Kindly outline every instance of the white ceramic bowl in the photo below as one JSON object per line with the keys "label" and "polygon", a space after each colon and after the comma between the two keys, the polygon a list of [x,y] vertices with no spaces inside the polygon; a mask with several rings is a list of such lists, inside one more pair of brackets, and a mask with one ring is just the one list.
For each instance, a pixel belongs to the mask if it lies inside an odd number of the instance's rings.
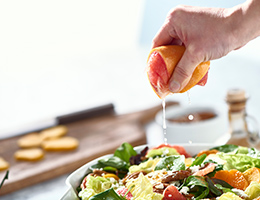
{"label": "white ceramic bowl", "polygon": [[[99,159],[100,159],[113,156],[112,155],[111,153],[110,155],[106,155],[102,157],[96,159],[88,163],[87,163],[75,171],[71,174],[70,174],[66,180],[66,183],[69,187],[68,191],[67,191],[61,199],[62,200],[79,200],[79,198],[77,196],[77,191],[76,189],[80,184],[85,175],[89,172],[89,168],[93,165],[97,163]],[[208,144],[204,143],[205,144],[178,144],[182,146],[183,146],[190,155],[194,155],[198,153],[202,150],[208,149],[213,147],[217,145],[212,144]],[[141,146],[135,147],[135,150],[138,151],[142,150],[147,145],[143,145]]]}
{"label": "white ceramic bowl", "polygon": [[[220,138],[227,133],[227,115],[224,115],[222,111],[214,106],[206,105],[191,105],[189,106],[175,106],[167,107],[165,115],[166,119],[166,137],[168,143],[215,143]],[[213,112],[216,117],[205,120],[194,122],[190,122],[184,123],[167,121],[169,119],[191,113],[195,113],[198,112]],[[162,128],[163,120],[163,115],[162,110],[156,114],[155,120]],[[162,133],[163,135],[163,130]]]}

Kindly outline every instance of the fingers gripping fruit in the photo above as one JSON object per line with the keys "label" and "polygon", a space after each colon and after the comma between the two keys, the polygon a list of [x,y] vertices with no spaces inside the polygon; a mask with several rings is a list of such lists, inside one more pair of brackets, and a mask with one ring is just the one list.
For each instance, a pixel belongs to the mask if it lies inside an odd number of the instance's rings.
{"label": "fingers gripping fruit", "polygon": [[[152,49],[148,57],[147,68],[147,73],[149,81],[155,92],[160,98],[163,98],[172,92],[169,89],[169,81],[173,73],[176,66],[180,60],[185,51],[185,46],[170,45],[168,46],[162,46]],[[207,62],[203,62],[198,65],[195,69],[189,82],[180,92],[181,93],[185,92],[190,89],[196,85],[204,86],[206,84],[208,76],[208,71],[210,63],[209,61]]]}

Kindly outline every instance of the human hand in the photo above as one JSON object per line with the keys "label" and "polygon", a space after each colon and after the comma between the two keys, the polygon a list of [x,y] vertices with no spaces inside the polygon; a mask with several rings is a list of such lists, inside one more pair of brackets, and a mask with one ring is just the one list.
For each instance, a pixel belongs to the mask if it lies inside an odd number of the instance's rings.
{"label": "human hand", "polygon": [[202,62],[219,58],[224,56],[233,50],[239,48],[248,42],[240,38],[236,31],[238,30],[238,20],[241,18],[236,18],[235,11],[240,9],[239,6],[231,9],[217,8],[208,8],[185,6],[179,6],[171,10],[166,19],[165,23],[159,31],[153,40],[152,48],[164,45],[183,45],[186,47],[186,51],[177,65],[169,82],[169,89],[175,93],[184,88],[189,81],[197,65]]}

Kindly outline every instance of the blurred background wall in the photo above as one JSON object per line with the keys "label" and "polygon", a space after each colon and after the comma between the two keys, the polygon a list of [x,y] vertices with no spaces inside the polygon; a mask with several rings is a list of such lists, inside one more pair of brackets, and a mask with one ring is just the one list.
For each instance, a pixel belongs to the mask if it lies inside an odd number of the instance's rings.
{"label": "blurred background wall", "polygon": [[[145,73],[146,61],[149,52],[152,39],[162,24],[169,10],[179,4],[215,7],[231,7],[244,1],[240,0],[217,0],[213,1],[203,0],[133,0],[129,1],[113,0],[78,0],[74,1],[60,0],[47,0],[43,1],[27,0],[19,1],[0,1],[0,138],[56,123],[54,118],[59,115],[77,111],[107,103],[114,103],[118,113],[125,113],[147,108],[161,102],[150,87]],[[260,82],[258,77],[260,73],[259,58],[259,39],[256,39],[241,49],[231,53],[224,58],[212,62],[209,77],[208,84],[204,87],[195,87],[191,92],[191,104],[209,103],[218,106],[225,111],[226,109],[224,99],[227,88],[242,87],[251,95],[247,110],[260,120],[259,110],[260,94],[259,90]],[[179,101],[183,104],[188,104],[187,95],[183,94],[171,95],[167,98]]]}

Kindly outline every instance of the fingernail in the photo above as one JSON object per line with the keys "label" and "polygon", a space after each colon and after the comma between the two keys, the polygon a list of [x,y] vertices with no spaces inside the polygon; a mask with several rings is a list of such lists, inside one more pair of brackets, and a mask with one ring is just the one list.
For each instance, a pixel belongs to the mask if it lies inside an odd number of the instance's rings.
{"label": "fingernail", "polygon": [[172,81],[169,86],[169,90],[174,93],[178,92],[180,88],[180,84],[178,82],[174,81]]}

